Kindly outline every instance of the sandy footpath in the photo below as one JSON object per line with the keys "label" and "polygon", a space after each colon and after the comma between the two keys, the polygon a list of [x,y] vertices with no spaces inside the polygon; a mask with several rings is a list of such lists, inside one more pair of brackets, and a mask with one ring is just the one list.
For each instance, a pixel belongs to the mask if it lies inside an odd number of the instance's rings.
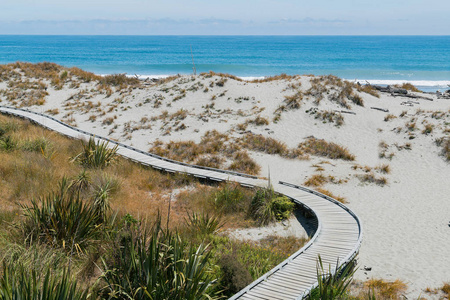
{"label": "sandy footpath", "polygon": [[[249,155],[261,166],[260,176],[270,177],[274,181],[281,180],[301,185],[313,174],[335,177],[340,183],[326,182],[323,187],[335,194],[346,198],[349,206],[363,221],[364,239],[359,258],[360,267],[367,266],[373,268],[369,273],[359,269],[355,278],[363,280],[370,278],[400,279],[409,284],[408,297],[417,297],[428,287],[437,287],[450,280],[450,165],[440,153],[442,149],[436,145],[435,139],[450,137],[450,99],[438,99],[436,95],[425,95],[434,101],[392,96],[383,92],[378,98],[363,92],[355,92],[364,100],[364,108],[347,100],[350,107],[346,108],[329,98],[339,89],[330,82],[319,103],[315,100],[318,95],[306,95],[312,84],[310,76],[256,83],[243,82],[228,78],[221,84],[216,84],[224,78],[217,76],[186,76],[160,85],[150,85],[145,88],[114,92],[111,96],[95,92],[95,83],[84,83],[77,89],[66,86],[61,90],[48,89],[45,105],[29,107],[34,111],[43,112],[56,108],[60,111],[55,117],[88,131],[113,138],[147,151],[156,138],[163,142],[192,140],[198,143],[206,131],[215,129],[234,138],[242,137],[244,133],[235,127],[259,115],[269,121],[269,125],[248,124],[246,131],[274,138],[293,148],[310,136],[343,145],[356,157],[354,161],[336,160],[312,155],[309,160],[289,159],[250,150]],[[277,108],[285,103],[285,99],[299,91],[303,93],[300,108],[283,111],[278,122],[273,122]],[[345,111],[353,113],[342,113],[345,122],[340,126],[315,117],[310,108],[320,111]],[[375,177],[387,179],[386,185],[361,181],[358,176],[363,176],[365,165]],[[166,111],[169,116],[181,110],[188,112],[183,120],[158,118]],[[99,105],[87,111],[74,104],[89,102]],[[390,168],[389,174],[382,174],[374,168],[384,164]],[[392,155],[391,159],[379,157],[383,150],[379,143],[385,144],[385,156]],[[433,128],[429,134],[422,133],[428,123]],[[0,82],[0,89],[8,89],[6,82]],[[387,115],[392,115],[391,119],[384,121]],[[9,104],[4,98],[1,104]],[[370,107],[388,110],[384,112]]]}

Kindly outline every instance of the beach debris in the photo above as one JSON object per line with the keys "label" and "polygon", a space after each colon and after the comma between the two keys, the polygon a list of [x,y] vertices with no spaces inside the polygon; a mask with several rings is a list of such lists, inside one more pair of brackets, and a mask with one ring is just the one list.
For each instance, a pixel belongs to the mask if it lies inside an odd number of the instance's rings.
{"label": "beach debris", "polygon": [[370,267],[364,266],[364,270],[367,271],[371,271],[372,269],[372,267]]}
{"label": "beach debris", "polygon": [[369,107],[372,109],[379,110],[385,112],[390,112],[388,111],[390,110],[381,108],[375,107]]}

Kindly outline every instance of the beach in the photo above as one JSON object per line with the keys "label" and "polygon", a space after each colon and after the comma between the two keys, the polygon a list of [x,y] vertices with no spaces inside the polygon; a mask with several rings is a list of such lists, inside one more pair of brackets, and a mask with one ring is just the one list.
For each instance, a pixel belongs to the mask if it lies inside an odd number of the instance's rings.
{"label": "beach", "polygon": [[[427,297],[432,298],[437,296],[423,293],[426,288],[435,288],[450,280],[450,258],[447,253],[450,248],[450,183],[450,166],[443,147],[450,134],[450,99],[439,95],[408,91],[406,95],[381,92],[331,76],[281,76],[252,81],[246,81],[234,76],[212,73],[176,76],[154,82],[147,80],[134,87],[110,85],[109,89],[100,88],[96,81],[85,82],[69,72],[68,77],[57,86],[47,79],[27,78],[31,82],[42,81],[47,87],[39,105],[26,106],[30,110],[53,115],[57,119],[98,135],[105,136],[145,151],[167,150],[167,146],[188,141],[200,144],[205,134],[214,130],[225,136],[229,144],[239,144],[261,168],[257,175],[272,180],[304,185],[312,178],[322,178],[320,183],[309,183],[311,188],[324,189],[345,199],[346,205],[358,215],[363,225],[363,242],[358,258],[358,271],[354,274],[357,280],[380,278],[387,280],[399,279],[408,284],[407,298]],[[300,151],[299,145],[311,139],[322,140],[344,147],[354,158],[344,159],[309,152],[306,148]],[[250,136],[276,140],[289,150],[289,155],[240,143]],[[4,92],[0,97],[2,105],[22,106],[22,101],[9,100]],[[233,162],[224,153],[221,168],[229,168]],[[0,90],[12,90],[9,79],[0,82]],[[22,92],[29,93],[34,89],[30,87]]]}

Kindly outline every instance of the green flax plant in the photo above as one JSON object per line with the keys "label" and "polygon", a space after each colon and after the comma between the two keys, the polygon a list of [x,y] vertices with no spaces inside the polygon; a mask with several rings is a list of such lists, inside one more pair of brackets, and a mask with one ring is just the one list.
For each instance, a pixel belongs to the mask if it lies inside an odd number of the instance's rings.
{"label": "green flax plant", "polygon": [[355,259],[352,260],[348,263],[339,267],[337,263],[335,270],[332,274],[331,270],[331,266],[327,272],[325,271],[321,257],[319,254],[317,265],[317,274],[318,286],[310,292],[308,299],[315,300],[327,300],[344,299],[348,299],[348,293],[349,287],[353,279],[353,276],[356,270],[355,265],[356,264]]}
{"label": "green flax plant", "polygon": [[101,225],[99,222],[100,215],[94,206],[81,200],[79,194],[70,189],[70,185],[67,178],[63,178],[59,186],[59,190],[42,197],[37,202],[34,198],[29,205],[20,205],[23,211],[24,219],[18,226],[19,233],[23,236],[27,244],[42,243],[55,247],[60,247],[72,253],[76,252],[81,253],[92,244],[96,241],[101,231]]}
{"label": "green flax plant", "polygon": [[109,143],[105,141],[101,142],[99,141],[96,143],[94,138],[91,137],[88,142],[82,142],[83,151],[73,158],[73,160],[78,162],[85,167],[90,168],[104,168],[108,166],[115,161],[118,148],[117,145],[113,147],[109,147]]}
{"label": "green flax plant", "polygon": [[130,226],[119,238],[118,244],[113,248],[114,252],[109,262],[103,260],[104,271],[100,279],[104,287],[99,291],[100,297],[111,299],[171,299],[175,300],[214,299],[215,295],[210,295],[210,289],[216,283],[210,272],[208,261],[210,256],[207,246],[203,245],[196,247],[190,245],[177,234],[161,228],[161,222],[160,217],[152,229],[141,231],[140,226],[134,228]]}
{"label": "green flax plant", "polygon": [[83,300],[88,299],[88,293],[87,289],[83,290],[78,287],[76,281],[71,278],[69,274],[65,272],[60,276],[56,276],[51,273],[49,269],[44,273],[39,273],[34,270],[29,270],[19,265],[14,265],[14,266],[4,263],[0,280],[0,300],[58,300],[62,299]]}

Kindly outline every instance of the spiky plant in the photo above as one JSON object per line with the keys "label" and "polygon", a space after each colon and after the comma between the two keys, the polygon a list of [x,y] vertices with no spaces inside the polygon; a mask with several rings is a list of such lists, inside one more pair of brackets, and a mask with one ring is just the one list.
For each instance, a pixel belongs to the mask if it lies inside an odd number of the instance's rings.
{"label": "spiky plant", "polygon": [[215,283],[209,271],[208,261],[210,254],[206,246],[202,245],[196,248],[181,239],[179,235],[162,229],[159,220],[152,230],[141,233],[139,229],[130,229],[127,234],[123,235],[113,254],[114,259],[110,262],[104,261],[104,272],[101,277],[104,287],[100,292],[100,296],[112,299],[187,299],[191,300],[198,299],[214,299],[209,293],[209,288]]}
{"label": "spiky plant", "polygon": [[72,279],[68,273],[64,271],[63,276],[53,276],[49,269],[44,273],[39,273],[34,270],[29,270],[21,266],[13,266],[3,263],[3,273],[0,279],[0,300],[23,300],[27,299],[46,300],[55,300],[64,299],[81,300],[88,299],[88,289],[83,290],[78,287],[76,281]]}
{"label": "spiky plant", "polygon": [[223,225],[219,216],[211,216],[206,213],[201,214],[194,212],[191,214],[188,213],[188,219],[185,220],[189,228],[194,232],[203,236],[217,233]]}
{"label": "spiky plant", "polygon": [[321,257],[319,254],[317,265],[317,274],[318,286],[310,292],[309,299],[314,300],[325,300],[346,299],[346,295],[348,291],[350,285],[353,279],[353,276],[356,270],[355,265],[356,263],[354,259],[348,263],[344,265],[339,267],[337,263],[335,270],[332,274],[330,266],[328,272],[325,271]]}
{"label": "spiky plant", "polygon": [[113,147],[109,147],[109,143],[105,141],[101,142],[99,141],[96,143],[94,138],[91,137],[87,143],[83,141],[82,142],[83,151],[73,158],[73,160],[78,162],[85,167],[90,168],[104,168],[108,166],[114,162],[116,158],[116,155],[118,148],[117,144]]}
{"label": "spiky plant", "polygon": [[93,206],[85,203],[81,200],[79,194],[71,192],[67,179],[64,177],[60,184],[59,191],[53,192],[37,201],[33,199],[30,206],[26,205],[21,205],[25,219],[18,226],[19,231],[27,243],[41,242],[56,247],[61,247],[71,252],[75,251],[79,253],[83,251],[96,240],[100,231],[99,216],[97,212]]}

